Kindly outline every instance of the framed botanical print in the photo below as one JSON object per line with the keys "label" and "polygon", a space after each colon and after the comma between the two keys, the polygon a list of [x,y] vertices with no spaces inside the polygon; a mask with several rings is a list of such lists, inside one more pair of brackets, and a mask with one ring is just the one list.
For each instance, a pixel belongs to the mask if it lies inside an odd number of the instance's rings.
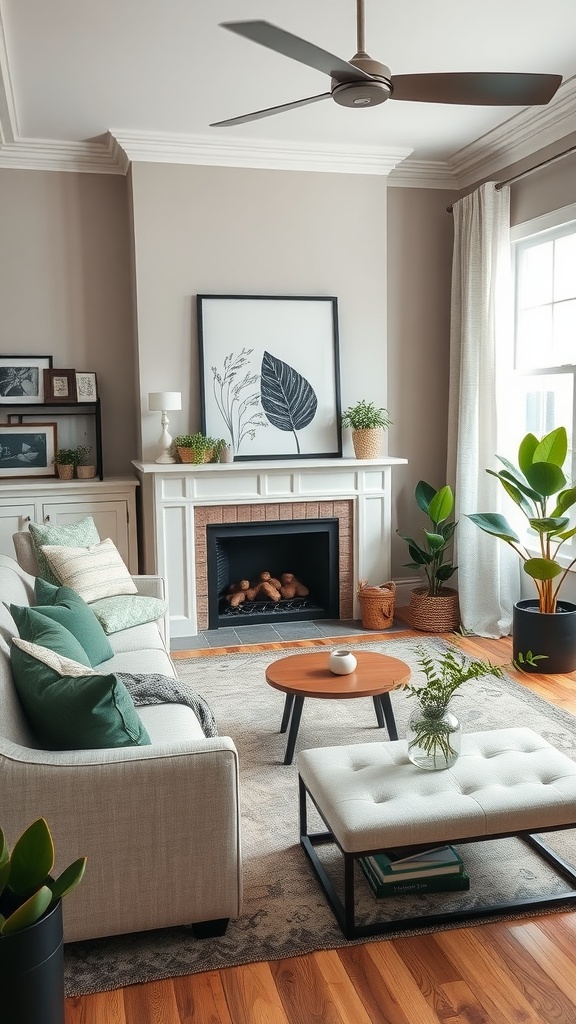
{"label": "framed botanical print", "polygon": [[224,438],[233,447],[235,460],[299,459],[341,456],[340,394],[337,298],[325,296],[283,296],[197,295],[197,305],[202,416],[202,430],[211,437]]}
{"label": "framed botanical print", "polygon": [[96,373],[87,371],[76,371],[76,389],[78,402],[96,402],[98,395]]}
{"label": "framed botanical print", "polygon": [[76,374],[74,369],[46,369],[44,372],[44,400],[45,404],[63,404],[76,403],[77,399],[76,384]]}
{"label": "framed botanical print", "polygon": [[53,460],[57,450],[57,423],[19,423],[17,424],[0,424],[0,478],[15,477],[52,477],[56,475]]}
{"label": "framed botanical print", "polygon": [[0,355],[0,405],[44,404],[44,370],[52,367],[52,356],[8,356]]}

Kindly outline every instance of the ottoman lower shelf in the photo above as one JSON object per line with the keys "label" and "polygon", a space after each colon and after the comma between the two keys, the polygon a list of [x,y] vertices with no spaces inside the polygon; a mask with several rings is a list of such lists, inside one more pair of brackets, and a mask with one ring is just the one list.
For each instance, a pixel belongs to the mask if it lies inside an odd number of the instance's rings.
{"label": "ottoman lower shelf", "polygon": [[[529,729],[510,729],[465,735],[462,756],[450,770],[434,773],[422,772],[407,761],[405,741],[303,751],[299,756],[300,816],[300,840],[345,938],[352,939],[474,920],[533,909],[564,908],[576,904],[576,869],[534,834],[576,827],[576,764]],[[355,860],[393,846],[411,845],[425,849],[431,845],[476,843],[512,837],[521,838],[571,885],[567,893],[533,897],[447,911],[363,924],[356,924]],[[335,843],[344,860],[343,899],[339,895],[316,851],[318,844]],[[309,834],[307,824],[307,798],[311,799],[328,830]]]}

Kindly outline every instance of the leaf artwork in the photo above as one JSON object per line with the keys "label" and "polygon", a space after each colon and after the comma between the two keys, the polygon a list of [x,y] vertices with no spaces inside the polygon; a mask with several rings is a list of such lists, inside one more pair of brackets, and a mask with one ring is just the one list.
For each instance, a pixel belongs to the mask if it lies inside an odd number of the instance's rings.
{"label": "leaf artwork", "polygon": [[265,414],[272,425],[283,431],[292,431],[296,442],[297,454],[301,452],[297,432],[310,424],[316,415],[318,402],[316,394],[309,382],[291,366],[265,350],[262,360],[260,385],[261,395],[261,403]]}
{"label": "leaf artwork", "polygon": [[228,432],[232,448],[238,452],[245,437],[254,440],[257,427],[267,427],[262,413],[257,408],[259,401],[259,395],[257,387],[258,375],[251,372],[249,366],[252,349],[243,348],[239,354],[230,353],[224,359],[222,369],[212,365],[213,391],[216,404]]}

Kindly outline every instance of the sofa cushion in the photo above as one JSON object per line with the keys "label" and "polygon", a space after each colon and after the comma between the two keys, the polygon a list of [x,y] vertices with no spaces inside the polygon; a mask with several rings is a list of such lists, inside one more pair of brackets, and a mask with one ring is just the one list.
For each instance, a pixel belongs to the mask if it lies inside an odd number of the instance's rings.
{"label": "sofa cushion", "polygon": [[[11,611],[14,616],[20,635],[23,639],[55,651],[59,654],[78,662],[89,668],[92,667],[87,652],[81,643],[67,627],[33,608],[23,606],[18,608],[11,606]],[[14,611],[19,615],[17,621]]]}
{"label": "sofa cushion", "polygon": [[156,598],[129,594],[104,598],[91,603],[90,608],[106,634],[112,634],[134,626],[154,621],[165,615],[168,607],[167,602]]}
{"label": "sofa cushion", "polygon": [[107,597],[123,594],[137,594],[137,588],[113,541],[109,537],[99,543],[85,547],[77,547],[43,544],[42,551],[59,582],[72,588],[88,603]]}
{"label": "sofa cushion", "polygon": [[108,748],[150,744],[150,738],[136,710],[126,687],[114,673],[85,672],[85,674],[62,674],[60,668],[77,673],[82,666],[77,663],[72,667],[62,662],[59,670],[55,666],[51,651],[43,652],[41,645],[35,645],[14,637],[11,654],[14,683],[28,720],[38,739],[46,749],[64,750]]}
{"label": "sofa cushion", "polygon": [[[58,587],[38,578],[35,587],[35,591],[38,602],[34,607],[34,611],[65,626],[81,644],[88,656],[90,665],[94,666],[113,656],[113,650],[100,623],[91,609],[75,591],[65,586]],[[25,639],[31,639],[20,626],[25,622],[27,608],[11,605],[10,609],[20,634]]]}
{"label": "sofa cushion", "polygon": [[67,525],[38,524],[30,523],[29,528],[35,550],[40,576],[57,586],[61,582],[54,574],[44,554],[41,549],[42,545],[53,545],[79,547],[98,544],[100,537],[92,517],[89,516],[78,522]]}

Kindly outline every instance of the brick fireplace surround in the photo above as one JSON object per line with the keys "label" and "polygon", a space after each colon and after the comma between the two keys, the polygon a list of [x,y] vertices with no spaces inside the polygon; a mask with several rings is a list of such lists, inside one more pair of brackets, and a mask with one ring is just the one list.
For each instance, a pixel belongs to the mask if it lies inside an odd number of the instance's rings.
{"label": "brick fireplace surround", "polygon": [[338,518],[339,526],[340,618],[360,618],[356,590],[360,578],[378,584],[390,579],[391,473],[393,466],[405,464],[405,459],[388,457],[374,460],[337,459],[255,462],[196,466],[134,462],[141,484],[141,506],[142,572],[159,573],[167,579],[172,637],[194,636],[208,625],[206,530],[207,524],[305,519]]}

